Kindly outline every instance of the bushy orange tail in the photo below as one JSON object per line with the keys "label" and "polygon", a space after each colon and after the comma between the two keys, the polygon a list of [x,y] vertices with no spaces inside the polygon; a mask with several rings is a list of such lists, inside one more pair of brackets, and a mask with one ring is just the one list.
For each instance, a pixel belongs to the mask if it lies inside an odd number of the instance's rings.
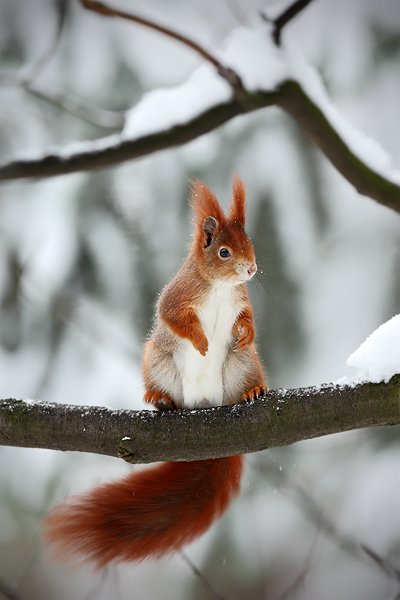
{"label": "bushy orange tail", "polygon": [[45,537],[63,557],[78,558],[94,561],[100,568],[112,561],[138,561],[151,557],[159,557],[177,550],[205,532],[214,520],[224,512],[231,500],[239,491],[243,462],[243,456],[236,456],[209,460],[188,462],[166,462],[149,469],[134,473],[119,481],[102,485],[89,492],[86,496],[78,497],[54,509],[45,520]]}

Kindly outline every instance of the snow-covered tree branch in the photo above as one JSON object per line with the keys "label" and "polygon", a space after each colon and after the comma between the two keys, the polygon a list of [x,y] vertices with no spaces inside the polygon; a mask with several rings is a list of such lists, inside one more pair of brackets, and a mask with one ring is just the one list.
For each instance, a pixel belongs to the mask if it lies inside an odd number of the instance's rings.
{"label": "snow-covered tree branch", "polygon": [[400,424],[400,376],[395,376],[387,383],[367,383],[355,385],[328,385],[301,389],[272,391],[259,401],[226,407],[189,411],[170,411],[166,412],[114,410],[103,407],[91,407],[11,400],[0,400],[0,444],[5,445],[98,453],[112,456],[129,455],[130,462],[145,463],[163,460],[194,460],[252,452],[284,445],[324,435],[372,426]]}
{"label": "snow-covered tree branch", "polygon": [[[317,74],[299,58],[299,49],[286,45],[276,46],[276,27],[271,24],[254,30],[242,28],[232,32],[223,49],[210,53],[189,38],[135,16],[131,20],[154,28],[175,38],[202,55],[207,62],[197,69],[185,83],[176,88],[150,92],[126,114],[125,127],[121,132],[90,142],[80,142],[33,157],[14,159],[0,166],[0,180],[50,177],[63,174],[109,167],[163,150],[184,144],[221,126],[236,116],[277,105],[294,119],[304,133],[321,151],[350,184],[361,193],[400,213],[400,177],[391,169],[388,157],[378,145],[355,130],[340,116],[328,98]],[[98,12],[112,16],[127,15],[96,2],[82,2],[87,8],[97,7]]]}

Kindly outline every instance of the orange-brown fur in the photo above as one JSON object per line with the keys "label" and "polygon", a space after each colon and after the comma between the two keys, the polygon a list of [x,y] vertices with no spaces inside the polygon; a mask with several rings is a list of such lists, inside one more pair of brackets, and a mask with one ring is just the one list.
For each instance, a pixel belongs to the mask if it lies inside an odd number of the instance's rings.
{"label": "orange-brown fur", "polygon": [[[194,182],[191,201],[195,219],[194,239],[188,257],[177,274],[161,293],[158,303],[154,328],[144,350],[143,371],[145,386],[145,400],[160,409],[190,408],[189,396],[198,390],[185,375],[186,371],[199,375],[205,364],[204,377],[199,377],[200,387],[207,378],[207,364],[215,376],[215,388],[220,390],[214,398],[212,386],[205,389],[195,401],[195,405],[232,404],[236,402],[255,400],[266,391],[265,375],[254,344],[255,332],[252,309],[245,281],[253,275],[256,268],[253,247],[245,232],[245,193],[242,181],[236,176],[233,185],[233,196],[228,215],[225,215],[212,192],[201,182]],[[161,556],[175,551],[202,534],[225,509],[239,490],[243,461],[241,456],[184,463],[167,463],[133,474],[118,482],[102,485],[81,498],[74,499],[55,509],[45,521],[45,537],[64,555],[93,560],[100,568],[111,561],[129,561]],[[230,250],[229,258],[221,259],[219,252],[222,247]],[[212,356],[216,362],[206,363]]]}
{"label": "orange-brown fur", "polygon": [[[253,247],[244,230],[245,222],[245,192],[243,183],[239,177],[235,177],[233,184],[233,196],[227,217],[223,211],[213,193],[202,183],[197,181],[193,183],[191,203],[195,218],[195,226],[193,242],[188,257],[174,278],[164,289],[158,301],[155,324],[151,337],[146,346],[143,367],[145,385],[147,390],[156,390],[171,396],[171,389],[167,389],[165,373],[175,368],[173,358],[180,338],[188,339],[200,354],[206,356],[208,349],[208,341],[199,319],[199,311],[209,294],[215,280],[231,280],[235,275],[230,262],[221,262],[215,252],[208,252],[206,246],[209,234],[204,229],[204,223],[211,215],[217,223],[212,242],[217,249],[224,245],[235,251],[235,259],[254,264],[255,259]],[[251,305],[246,284],[244,283],[233,288],[234,302],[238,305],[237,316],[232,328],[232,336],[225,363],[226,379],[245,363],[248,372],[243,381],[243,388],[225,396],[224,403],[229,404],[237,402],[252,388],[266,388],[264,371],[254,346],[255,330]],[[175,390],[174,402],[179,408],[184,406],[183,395]],[[156,382],[155,373],[158,369],[162,372]],[[165,364],[165,372],[161,369]]]}
{"label": "orange-brown fur", "polygon": [[[132,474],[118,481],[99,486],[88,493],[56,508],[47,518],[45,524],[45,538],[54,545],[59,558],[74,559],[81,557],[94,563],[98,569],[113,561],[139,561],[149,557],[156,558],[174,552],[206,531],[214,519],[224,512],[230,501],[239,491],[243,462],[241,456],[227,458],[204,461],[173,463],[169,462]],[[210,483],[204,488],[205,480]]]}

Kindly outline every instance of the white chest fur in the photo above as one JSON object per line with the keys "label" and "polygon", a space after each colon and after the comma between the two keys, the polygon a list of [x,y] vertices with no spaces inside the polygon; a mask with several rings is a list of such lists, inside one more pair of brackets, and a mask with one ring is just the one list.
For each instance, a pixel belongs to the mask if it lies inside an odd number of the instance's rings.
{"label": "white chest fur", "polygon": [[228,345],[232,342],[232,328],[240,309],[234,298],[234,288],[232,284],[220,283],[213,287],[209,296],[203,306],[198,310],[198,315],[209,344],[208,351],[204,357],[198,352],[188,340],[182,340],[176,356],[176,363],[182,379],[183,400],[185,408],[193,408],[201,406],[213,406],[222,405],[224,392],[223,387],[223,367],[227,352]]}

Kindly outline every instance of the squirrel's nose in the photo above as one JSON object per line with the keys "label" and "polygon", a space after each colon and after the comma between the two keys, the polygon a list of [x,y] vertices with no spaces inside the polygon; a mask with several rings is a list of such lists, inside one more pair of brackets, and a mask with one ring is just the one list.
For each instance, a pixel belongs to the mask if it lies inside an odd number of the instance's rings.
{"label": "squirrel's nose", "polygon": [[247,270],[249,277],[252,277],[257,271],[257,267],[256,263],[253,263]]}

